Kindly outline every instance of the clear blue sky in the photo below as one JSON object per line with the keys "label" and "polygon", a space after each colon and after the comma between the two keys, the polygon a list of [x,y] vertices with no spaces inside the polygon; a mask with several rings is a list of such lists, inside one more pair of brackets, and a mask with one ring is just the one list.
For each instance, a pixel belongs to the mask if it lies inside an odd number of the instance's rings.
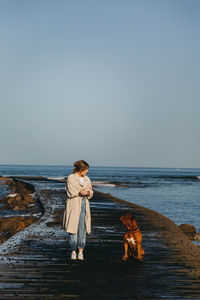
{"label": "clear blue sky", "polygon": [[1,136],[0,164],[30,164],[71,165],[75,160],[84,159],[91,165],[98,166],[193,167],[200,167],[200,37],[200,1],[196,0],[90,0],[61,0],[57,1],[45,0],[0,0],[0,132]]}

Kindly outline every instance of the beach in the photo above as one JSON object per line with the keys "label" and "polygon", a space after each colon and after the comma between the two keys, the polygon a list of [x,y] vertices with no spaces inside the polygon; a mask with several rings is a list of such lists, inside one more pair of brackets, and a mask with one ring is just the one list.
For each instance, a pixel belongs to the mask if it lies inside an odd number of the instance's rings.
{"label": "beach", "polygon": [[[199,287],[200,283],[200,249],[192,243],[174,222],[153,210],[123,200],[95,190],[94,196],[90,201],[92,217],[92,233],[87,239],[84,261],[71,261],[67,234],[62,227],[62,218],[65,207],[66,195],[64,190],[48,189],[44,189],[36,191],[45,211],[35,222],[19,231],[12,236],[0,246],[0,269],[1,273],[0,284],[1,288],[0,299],[37,299],[154,299],[200,299]],[[140,263],[130,259],[126,262],[122,261],[123,251],[123,237],[126,230],[120,221],[120,217],[127,213],[132,213],[137,219],[143,238],[143,247],[145,252],[144,261]]]}

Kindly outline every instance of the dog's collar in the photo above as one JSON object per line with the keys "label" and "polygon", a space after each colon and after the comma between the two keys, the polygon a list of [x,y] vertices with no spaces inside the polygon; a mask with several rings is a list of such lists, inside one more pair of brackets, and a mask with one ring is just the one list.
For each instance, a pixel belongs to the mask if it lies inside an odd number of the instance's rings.
{"label": "dog's collar", "polygon": [[137,231],[138,227],[137,227],[133,229],[129,229],[128,231]]}

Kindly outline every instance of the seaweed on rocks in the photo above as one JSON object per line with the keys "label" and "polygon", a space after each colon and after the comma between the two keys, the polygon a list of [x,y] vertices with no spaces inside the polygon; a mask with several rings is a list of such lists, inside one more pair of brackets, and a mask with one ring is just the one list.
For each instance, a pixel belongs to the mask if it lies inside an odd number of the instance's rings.
{"label": "seaweed on rocks", "polygon": [[8,178],[6,177],[0,177],[1,186],[7,184],[8,193],[5,197],[0,200],[2,204],[0,208],[0,244],[1,244],[18,232],[22,230],[34,222],[43,215],[44,211],[44,207],[34,186],[31,184],[13,177]]}

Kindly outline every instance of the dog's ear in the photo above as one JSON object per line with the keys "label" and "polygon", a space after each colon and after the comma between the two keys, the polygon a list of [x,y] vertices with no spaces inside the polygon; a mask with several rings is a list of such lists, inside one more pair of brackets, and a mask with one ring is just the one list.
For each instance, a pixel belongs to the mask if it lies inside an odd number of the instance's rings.
{"label": "dog's ear", "polygon": [[124,218],[124,216],[121,216],[120,219],[120,220],[123,224]]}
{"label": "dog's ear", "polygon": [[131,221],[136,221],[135,215],[134,217],[132,214],[131,219]]}
{"label": "dog's ear", "polygon": [[134,216],[132,216],[131,221],[133,225],[133,227],[138,226],[136,219]]}

